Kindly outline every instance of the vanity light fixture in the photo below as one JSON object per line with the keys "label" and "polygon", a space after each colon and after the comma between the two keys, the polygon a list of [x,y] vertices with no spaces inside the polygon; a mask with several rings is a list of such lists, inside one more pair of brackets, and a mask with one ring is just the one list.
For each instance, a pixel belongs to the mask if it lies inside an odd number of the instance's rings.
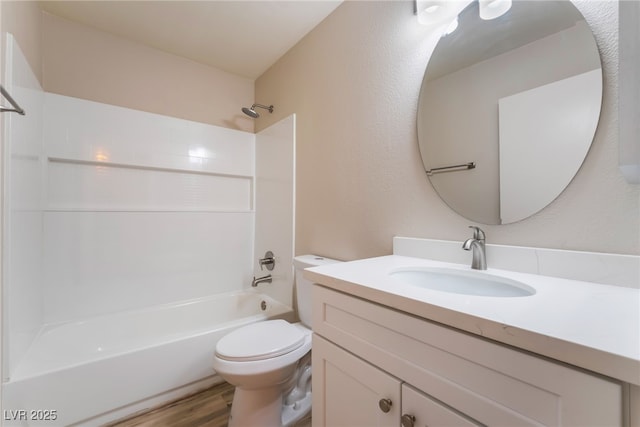
{"label": "vanity light fixture", "polygon": [[[419,23],[427,26],[436,27],[449,23],[444,32],[448,34],[452,33],[457,27],[457,15],[472,1],[468,0],[415,0],[415,10]],[[489,20],[497,18],[505,14],[512,7],[512,0],[478,0],[480,18],[484,20]]]}
{"label": "vanity light fixture", "polygon": [[489,20],[497,18],[503,15],[511,8],[512,4],[512,0],[479,0],[479,15],[481,19],[485,20]]}

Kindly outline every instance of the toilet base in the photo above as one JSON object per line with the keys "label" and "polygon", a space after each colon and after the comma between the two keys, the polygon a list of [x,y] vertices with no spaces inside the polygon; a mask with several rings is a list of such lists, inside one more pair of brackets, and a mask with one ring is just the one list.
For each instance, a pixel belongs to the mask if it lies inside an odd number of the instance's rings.
{"label": "toilet base", "polygon": [[247,389],[237,386],[234,395],[228,427],[293,427],[299,421],[306,417],[311,411],[312,404],[311,381],[311,361],[310,352],[299,361],[294,375],[288,385],[282,384],[278,386],[258,389]]}
{"label": "toilet base", "polygon": [[300,400],[295,404],[291,405],[283,405],[282,410],[282,427],[294,427],[295,423],[296,423],[304,418],[311,412],[312,402],[311,393],[308,393],[305,397]]}
{"label": "toilet base", "polygon": [[282,394],[282,390],[278,387],[271,389],[247,390],[236,388],[231,409],[228,427],[291,427],[310,413],[312,404],[312,396],[311,392],[308,393],[293,404],[288,405],[283,403]]}
{"label": "toilet base", "polygon": [[280,387],[265,388],[256,390],[249,390],[236,387],[232,404],[228,427],[256,427],[260,426],[269,427],[281,427],[282,397],[282,391]]}

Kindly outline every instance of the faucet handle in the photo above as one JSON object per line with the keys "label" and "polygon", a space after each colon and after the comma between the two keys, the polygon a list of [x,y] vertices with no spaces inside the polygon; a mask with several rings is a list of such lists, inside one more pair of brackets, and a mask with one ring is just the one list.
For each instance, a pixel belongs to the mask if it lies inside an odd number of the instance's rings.
{"label": "faucet handle", "polygon": [[486,238],[486,236],[483,230],[476,226],[470,225],[469,224],[469,228],[475,229],[474,230],[473,238],[477,240],[483,240],[483,242]]}
{"label": "faucet handle", "polygon": [[264,258],[260,258],[258,262],[261,270],[263,270],[263,267],[266,266],[267,270],[271,271],[274,269],[275,265],[275,260],[273,252],[269,251],[268,250],[265,254]]}

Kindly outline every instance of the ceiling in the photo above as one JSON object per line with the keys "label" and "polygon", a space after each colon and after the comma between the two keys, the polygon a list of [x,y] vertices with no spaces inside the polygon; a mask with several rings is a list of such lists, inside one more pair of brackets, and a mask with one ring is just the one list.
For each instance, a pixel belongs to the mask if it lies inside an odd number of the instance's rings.
{"label": "ceiling", "polygon": [[233,0],[187,1],[145,0],[141,1],[39,1],[40,7],[47,12],[103,31],[242,76],[255,79],[263,73],[312,29],[341,4],[342,0]]}

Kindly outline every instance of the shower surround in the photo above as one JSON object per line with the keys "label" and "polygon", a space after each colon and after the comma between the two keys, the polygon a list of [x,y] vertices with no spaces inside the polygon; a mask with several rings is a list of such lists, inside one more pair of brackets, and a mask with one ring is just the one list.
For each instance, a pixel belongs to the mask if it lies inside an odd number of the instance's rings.
{"label": "shower surround", "polygon": [[[290,116],[257,135],[250,133],[43,92],[13,40],[9,35],[10,70],[6,86],[27,112],[27,116],[5,120],[3,178],[5,192],[3,235],[3,407],[10,416],[41,407],[57,411],[57,422],[47,424],[29,420],[28,425],[91,425],[103,423],[218,381],[208,359],[217,339],[230,329],[245,323],[273,317],[291,318],[293,235],[293,169],[295,116]],[[277,266],[272,284],[254,290],[249,285],[257,267],[256,254],[263,254],[266,247],[276,254]],[[91,397],[91,406],[74,400],[60,401],[66,394],[62,384],[74,388],[77,395]],[[222,314],[221,306],[233,308],[226,317],[205,316],[211,309]],[[113,383],[111,374],[96,374],[117,371],[117,377],[133,380]],[[166,330],[179,326],[180,332],[167,337]],[[25,425],[17,420],[4,420],[3,425]],[[265,158],[256,163],[257,151]],[[148,377],[128,377],[145,372]],[[256,140],[265,146],[256,150]]]}
{"label": "shower surround", "polygon": [[255,135],[247,133],[46,93],[45,97],[44,146],[46,161],[46,206],[44,214],[44,269],[47,285],[45,291],[44,318],[47,323],[74,320],[82,317],[194,298],[238,289],[239,284],[250,283],[252,270],[254,207],[253,195]]}

